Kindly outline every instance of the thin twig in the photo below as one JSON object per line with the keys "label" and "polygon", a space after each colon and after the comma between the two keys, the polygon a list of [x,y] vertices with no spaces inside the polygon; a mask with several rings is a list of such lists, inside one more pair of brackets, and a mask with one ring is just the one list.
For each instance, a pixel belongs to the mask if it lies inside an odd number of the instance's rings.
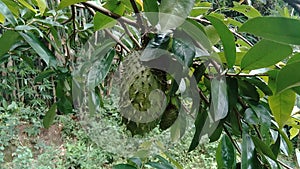
{"label": "thin twig", "polygon": [[121,22],[120,23],[123,28],[124,28],[125,32],[130,38],[137,46],[140,50],[142,47],[138,41],[137,41],[133,35],[129,30],[125,24]]}
{"label": "thin twig", "polygon": [[126,23],[136,27],[139,25],[137,23],[127,18],[121,16],[115,13],[114,13],[107,9],[101,6],[95,5],[94,3],[90,2],[83,2],[81,3],[88,7],[89,7],[97,11],[114,19],[118,19],[118,21]]}
{"label": "thin twig", "polygon": [[145,29],[143,23],[142,17],[140,12],[136,4],[135,0],[130,0],[132,7],[137,17],[137,23],[139,27],[140,27],[142,32],[145,32]]}
{"label": "thin twig", "polygon": [[105,29],[104,28],[105,33],[118,43],[119,45],[129,53],[131,52],[129,48],[119,39],[110,32],[109,30]]}

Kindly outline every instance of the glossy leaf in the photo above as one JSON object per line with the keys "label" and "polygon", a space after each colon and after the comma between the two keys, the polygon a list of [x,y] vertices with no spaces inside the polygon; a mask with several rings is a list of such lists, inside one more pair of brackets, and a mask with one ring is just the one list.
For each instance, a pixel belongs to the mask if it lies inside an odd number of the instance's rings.
{"label": "glossy leaf", "polygon": [[294,62],[299,62],[300,60],[300,53],[297,53],[292,56],[291,57],[288,61],[287,64],[296,63]]}
{"label": "glossy leaf", "polygon": [[143,0],[143,5],[145,14],[147,17],[152,26],[154,26],[158,23],[159,19],[158,13],[159,9],[159,7],[157,1],[149,0]]}
{"label": "glossy leaf", "polygon": [[248,5],[242,5],[237,2],[233,1],[234,7],[230,9],[238,12],[239,12],[243,14],[247,17],[249,18],[253,18],[261,16],[260,12],[253,7],[254,6]]}
{"label": "glossy leaf", "polygon": [[20,16],[20,12],[19,9],[21,8],[17,8],[15,7],[20,5],[16,2],[11,0],[0,0],[4,3],[5,3],[8,8],[16,18],[19,16]]}
{"label": "glossy leaf", "polygon": [[262,40],[256,44],[246,53],[241,62],[241,68],[245,70],[250,70],[267,67],[275,64],[287,57],[292,53],[292,48],[288,45],[283,44],[267,40]]}
{"label": "glossy leaf", "polygon": [[300,62],[296,62],[288,64],[279,71],[276,81],[276,92],[279,93],[290,88],[300,86],[300,74],[298,73],[294,73],[299,71],[300,63]]}
{"label": "glossy leaf", "polygon": [[9,31],[11,30],[4,32],[0,38],[0,58],[10,50],[12,46],[13,45],[15,44],[20,36],[19,35],[16,31]]}
{"label": "glossy leaf", "polygon": [[260,164],[257,158],[257,153],[255,150],[255,146],[252,140],[250,134],[249,136],[248,132],[243,132],[242,139],[243,140],[242,143],[241,148],[242,152],[241,156],[241,169],[251,169],[260,168]]}
{"label": "glossy leaf", "polygon": [[298,167],[300,167],[300,152],[298,148],[294,150],[296,151],[295,152],[297,161]]}
{"label": "glossy leaf", "polygon": [[191,65],[193,60],[195,56],[195,50],[194,45],[188,42],[186,42],[180,39],[173,39],[172,47],[175,55],[183,62],[185,66],[189,66]]}
{"label": "glossy leaf", "polygon": [[209,20],[215,28],[219,35],[223,45],[224,51],[228,66],[228,67],[232,68],[235,63],[236,57],[236,52],[235,39],[233,35],[226,25],[220,20],[218,18],[211,16],[206,16],[207,20],[208,18]]}
{"label": "glossy leaf", "polygon": [[117,22],[116,20],[103,14],[99,12],[96,12],[96,13],[94,17],[94,31],[102,30],[104,29],[113,27]]}
{"label": "glossy leaf", "polygon": [[300,30],[300,20],[282,17],[256,17],[245,22],[239,30],[241,32],[246,32],[274,41],[290,44],[300,45]]}
{"label": "glossy leaf", "polygon": [[159,9],[159,22],[161,29],[163,32],[177,27],[181,25],[185,20],[189,14],[192,9],[194,4],[194,0],[164,0],[163,2],[162,0]]}
{"label": "glossy leaf", "polygon": [[24,39],[35,51],[45,62],[48,66],[56,66],[56,62],[57,62],[55,57],[53,53],[38,39],[35,35],[29,32],[27,34],[20,32],[20,34]]}
{"label": "glossy leaf", "polygon": [[295,103],[296,95],[292,90],[287,90],[285,91],[280,93],[269,97],[268,99],[270,107],[270,108],[275,119],[279,126],[279,128],[282,128],[287,121],[289,119]]}
{"label": "glossy leaf", "polygon": [[[88,74],[87,84],[90,89],[93,89],[103,81],[107,74],[109,70],[112,63],[113,59],[115,55],[115,51],[114,50],[110,50],[105,56],[94,62],[94,63],[91,69]],[[101,52],[103,51],[98,51]],[[101,55],[100,56],[101,58]]]}
{"label": "glossy leaf", "polygon": [[228,112],[228,100],[227,89],[227,85],[225,80],[224,78],[219,79],[215,78],[211,80],[211,95],[213,110],[213,116],[212,118],[216,121],[225,118]]}
{"label": "glossy leaf", "polygon": [[67,7],[71,5],[73,5],[77,3],[85,2],[88,0],[61,0],[61,1],[58,7],[60,9]]}
{"label": "glossy leaf", "polygon": [[269,146],[261,140],[255,136],[251,136],[253,142],[255,146],[255,148],[258,152],[262,153],[267,156],[273,160],[277,161],[276,160],[276,157]]}
{"label": "glossy leaf", "polygon": [[236,154],[235,149],[230,139],[227,135],[224,135],[221,140],[218,146],[216,153],[216,159],[218,166],[218,168],[235,168],[236,162]]}
{"label": "glossy leaf", "polygon": [[43,126],[46,128],[48,128],[52,125],[55,118],[57,107],[57,105],[55,104],[53,104],[48,111],[47,111],[43,120]]}
{"label": "glossy leaf", "polygon": [[0,12],[11,24],[15,26],[18,22],[17,21],[13,14],[5,3],[0,0],[0,10],[1,8]]}

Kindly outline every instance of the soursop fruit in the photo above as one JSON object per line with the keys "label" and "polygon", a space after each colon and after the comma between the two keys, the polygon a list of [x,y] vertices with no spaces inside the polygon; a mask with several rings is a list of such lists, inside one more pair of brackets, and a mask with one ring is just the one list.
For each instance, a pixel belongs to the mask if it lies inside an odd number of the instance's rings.
{"label": "soursop fruit", "polygon": [[122,117],[123,123],[125,123],[128,130],[134,135],[138,134],[141,135],[150,131],[157,126],[160,120],[162,112],[160,112],[166,108],[165,101],[163,95],[165,93],[155,92],[151,92],[155,90],[166,91],[166,76],[164,72],[147,67],[142,64],[139,60],[141,53],[140,51],[135,51],[126,57],[122,64],[121,77],[120,100],[120,110]]}

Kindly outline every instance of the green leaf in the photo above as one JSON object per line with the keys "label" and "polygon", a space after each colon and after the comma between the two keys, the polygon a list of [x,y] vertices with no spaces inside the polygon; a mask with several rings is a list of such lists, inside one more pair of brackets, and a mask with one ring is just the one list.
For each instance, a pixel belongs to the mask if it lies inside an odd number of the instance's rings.
{"label": "green leaf", "polygon": [[292,53],[292,48],[288,45],[283,44],[267,40],[262,40],[256,44],[246,53],[241,62],[241,68],[245,70],[250,70],[267,67],[275,64],[287,57]]}
{"label": "green leaf", "polygon": [[[107,53],[104,57],[100,55],[99,56],[96,50],[96,56],[97,54],[100,58],[100,59],[95,61],[92,66],[88,74],[87,84],[89,88],[89,89],[93,89],[101,83],[104,79],[109,71],[111,65],[114,57],[115,55],[115,50],[112,50]],[[98,52],[102,53],[103,51],[101,50]]]}
{"label": "green leaf", "polygon": [[293,63],[288,64],[280,70],[277,76],[276,83],[276,92],[279,93],[286,90],[291,88],[294,87],[300,86],[300,74],[295,72],[299,72],[300,62],[295,62]]}
{"label": "green leaf", "polygon": [[229,109],[232,110],[235,106],[237,102],[238,98],[238,82],[236,78],[234,78],[228,77],[227,79],[226,77],[227,89],[228,93]]}
{"label": "green leaf", "polygon": [[37,11],[28,3],[24,0],[18,0],[21,4],[27,8],[35,13],[37,13]]}
{"label": "green leaf", "polygon": [[259,100],[259,94],[256,89],[256,87],[252,85],[252,84],[247,81],[239,79],[238,80],[240,96],[256,102],[260,101]]}
{"label": "green leaf", "polygon": [[156,162],[147,162],[149,163],[145,163],[156,169],[176,169],[174,167],[168,164],[164,164]]}
{"label": "green leaf", "polygon": [[210,41],[213,45],[217,44],[220,40],[220,38],[216,30],[212,25],[209,25],[205,27],[205,30],[206,34]]}
{"label": "green leaf", "polygon": [[242,148],[241,159],[241,169],[249,169],[260,168],[260,164],[257,158],[257,155],[255,150],[255,146],[249,134],[248,133],[243,131],[242,140],[243,140],[242,143],[241,150]]}
{"label": "green leaf", "polygon": [[246,22],[240,27],[239,31],[242,32],[246,32],[271,40],[285,43],[290,44],[300,45],[300,30],[300,20],[282,17],[258,17],[251,19]]}
{"label": "green leaf", "polygon": [[192,10],[190,14],[190,16],[195,17],[200,16],[198,15],[202,15],[206,13],[212,8],[212,4],[208,2],[202,2],[195,4],[195,5]]}
{"label": "green leaf", "polygon": [[218,146],[216,153],[216,159],[218,166],[218,168],[224,168],[228,169],[235,168],[236,162],[236,154],[235,149],[230,139],[227,135],[224,135],[221,140]]}
{"label": "green leaf", "polygon": [[125,5],[121,2],[123,1],[117,0],[107,0],[104,6],[102,6],[114,13],[121,15],[123,15],[123,14],[125,11]]}
{"label": "green leaf", "polygon": [[8,52],[12,46],[13,45],[16,43],[19,38],[19,34],[15,31],[12,31],[8,30],[9,31],[4,32],[2,36],[0,38],[0,58],[1,60],[2,56]]}
{"label": "green leaf", "polygon": [[300,167],[300,152],[298,148],[294,150],[296,151],[295,152],[297,161],[298,167]]}
{"label": "green leaf", "polygon": [[43,125],[45,128],[49,128],[52,124],[55,118],[57,107],[56,103],[54,103],[46,113],[46,114],[43,120]]}
{"label": "green leaf", "polygon": [[39,74],[35,79],[34,82],[37,83],[38,82],[42,82],[42,80],[49,77],[54,74],[55,74],[55,71],[50,69],[45,71],[44,71]]}
{"label": "green leaf", "polygon": [[229,68],[232,68],[235,63],[236,57],[236,52],[235,39],[232,33],[231,32],[223,22],[217,18],[212,16],[206,16],[207,20],[208,18],[212,24],[215,28],[221,39],[224,49],[224,51],[227,62]]}
{"label": "green leaf", "polygon": [[213,120],[217,121],[221,119],[225,118],[228,113],[228,102],[227,89],[227,85],[225,79],[219,79],[215,78],[211,80],[211,100],[213,108]]}
{"label": "green leaf", "polygon": [[278,135],[276,141],[274,144],[272,144],[270,148],[271,148],[275,156],[278,157],[278,155],[280,152],[280,146],[281,138],[279,134]]}
{"label": "green leaf", "polygon": [[296,93],[291,90],[287,90],[285,91],[280,93],[269,97],[268,99],[270,107],[271,110],[276,122],[278,123],[280,129],[281,128],[282,128],[287,121],[289,119],[295,103],[296,97]]}
{"label": "green leaf", "polygon": [[29,32],[27,32],[27,34],[21,32],[19,33],[24,39],[35,51],[45,62],[48,66],[51,66],[56,67],[57,62],[55,57],[53,53],[38,39],[35,35]]}
{"label": "green leaf", "polygon": [[19,25],[15,27],[15,30],[20,31],[25,31],[34,30],[39,33],[39,36],[42,37],[43,37],[43,35],[42,31],[37,28],[33,26],[23,25]]}
{"label": "green leaf", "polygon": [[34,0],[37,2],[41,15],[43,15],[47,7],[47,4],[45,0]]}
{"label": "green leaf", "polygon": [[192,151],[193,150],[199,145],[200,139],[203,134],[203,132],[201,136],[201,133],[205,124],[206,120],[208,116],[207,111],[202,107],[199,108],[199,113],[198,111],[197,116],[195,120],[195,128],[196,130],[191,143],[189,147],[188,152]]}
{"label": "green leaf", "polygon": [[287,64],[296,63],[294,62],[299,62],[300,60],[300,53],[297,53],[292,56],[291,57],[288,61]]}
{"label": "green leaf", "polygon": [[257,77],[248,77],[250,78],[245,78],[245,80],[249,82],[259,88],[264,94],[269,96],[273,95],[273,93],[271,89],[269,87],[261,78]]}
{"label": "green leaf", "polygon": [[238,12],[239,12],[243,14],[247,17],[249,18],[253,18],[261,16],[260,12],[253,7],[254,6],[246,5],[241,5],[240,3],[233,1],[234,7],[230,9]]}
{"label": "green leaf", "polygon": [[195,49],[193,44],[192,43],[182,39],[178,38],[174,38],[172,42],[172,49],[175,55],[176,56],[185,64],[183,65],[189,67],[192,63],[195,56]]}
{"label": "green leaf", "polygon": [[131,165],[127,164],[119,164],[114,166],[113,165],[112,169],[137,169],[137,168]]}
{"label": "green leaf", "polygon": [[255,136],[251,136],[253,142],[255,146],[255,148],[258,152],[262,153],[267,156],[271,158],[271,159],[276,161],[276,157],[269,146],[264,142]]}
{"label": "green leaf", "polygon": [[3,23],[5,22],[5,18],[0,12],[0,23],[4,24]]}
{"label": "green leaf", "polygon": [[77,3],[85,2],[88,0],[61,0],[60,5],[59,3],[58,9],[61,9],[69,6]]}
{"label": "green leaf", "polygon": [[94,17],[94,31],[96,31],[104,29],[113,27],[117,22],[116,20],[103,14],[99,12],[96,12],[96,13]]}
{"label": "green leaf", "polygon": [[283,130],[279,129],[278,130],[283,139],[284,140],[281,140],[285,142],[281,142],[281,146],[282,144],[286,150],[287,149],[288,152],[286,153],[291,153],[293,150],[293,144],[289,139],[287,135]]}
{"label": "green leaf", "polygon": [[154,26],[158,23],[159,19],[158,14],[159,9],[157,1],[151,0],[143,0],[143,5],[145,14],[147,17],[152,26]]}
{"label": "green leaf", "polygon": [[180,27],[181,28],[195,41],[195,47],[199,47],[205,53],[207,53],[207,51],[211,51],[212,49],[210,41],[207,36],[206,36],[204,32],[205,32],[203,28],[202,29],[202,25],[195,21],[188,18],[186,23],[185,21]]}
{"label": "green leaf", "polygon": [[5,3],[0,0],[0,10],[1,8],[0,12],[13,26],[17,25],[18,22],[17,21],[13,14]]}
{"label": "green leaf", "polygon": [[194,4],[194,0],[162,0],[159,9],[159,22],[161,29],[163,32],[173,28],[175,28],[182,24],[185,20],[189,14],[192,9]]}

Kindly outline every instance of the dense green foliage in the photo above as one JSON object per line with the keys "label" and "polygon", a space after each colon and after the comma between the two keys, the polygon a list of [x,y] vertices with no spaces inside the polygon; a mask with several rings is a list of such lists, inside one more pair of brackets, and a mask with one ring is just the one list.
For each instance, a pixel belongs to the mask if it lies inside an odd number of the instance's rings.
{"label": "dense green foliage", "polygon": [[[300,56],[299,50],[300,40],[300,24],[298,4],[290,1],[270,0],[236,1],[164,0],[160,1],[148,0],[93,0],[50,0],[0,0],[0,62],[1,66],[0,123],[1,130],[0,145],[0,162],[7,161],[11,162],[8,167],[30,167],[33,163],[42,168],[98,168],[97,164],[90,161],[105,161],[102,165],[111,165],[114,155],[99,148],[84,130],[76,128],[82,112],[88,110],[90,117],[106,117],[112,125],[119,127],[119,131],[129,135],[143,135],[140,137],[150,137],[161,132],[170,132],[171,140],[176,140],[187,149],[179,154],[185,156],[187,151],[196,156],[206,133],[210,142],[217,142],[215,161],[219,168],[295,168],[299,160],[298,140],[300,125],[299,112],[293,112],[300,90]],[[130,66],[123,75],[123,88],[129,88],[130,103],[134,109],[133,116],[141,120],[144,112],[149,113],[151,93],[153,89],[160,89],[166,98],[166,111],[156,119],[141,124],[132,122],[133,119],[122,117],[122,111],[128,107],[126,100],[121,100],[121,111],[118,106],[107,107],[107,98],[113,97],[114,88],[112,80],[114,76],[125,65]],[[156,156],[148,157],[150,151],[145,148],[125,163],[116,165],[112,168],[183,168],[181,158],[173,158],[174,152],[170,155],[163,148]],[[61,156],[46,145],[38,145],[39,139],[28,139],[34,136],[42,136],[43,131],[48,132],[54,127],[64,132],[65,151]],[[151,67],[158,63],[162,63],[163,71],[151,68],[138,72],[141,67],[135,59],[129,59],[133,54]],[[81,52],[89,52],[90,37],[94,37],[98,48],[86,59]],[[187,118],[178,112],[182,109],[194,118],[192,130],[187,127]],[[190,129],[194,134],[186,140],[180,138]],[[205,125],[208,120],[215,120],[214,128]],[[155,99],[157,109],[161,108],[164,102]],[[286,164],[284,156],[295,159]],[[122,123],[132,133],[124,131]],[[191,97],[187,98],[179,93],[186,93]],[[26,137],[16,131],[25,131]],[[35,141],[28,144],[27,139]],[[39,148],[47,153],[38,152]],[[63,123],[63,130],[58,126]],[[84,106],[85,99],[89,103]],[[188,76],[181,77],[182,73]],[[191,168],[196,166],[185,165]]]}

